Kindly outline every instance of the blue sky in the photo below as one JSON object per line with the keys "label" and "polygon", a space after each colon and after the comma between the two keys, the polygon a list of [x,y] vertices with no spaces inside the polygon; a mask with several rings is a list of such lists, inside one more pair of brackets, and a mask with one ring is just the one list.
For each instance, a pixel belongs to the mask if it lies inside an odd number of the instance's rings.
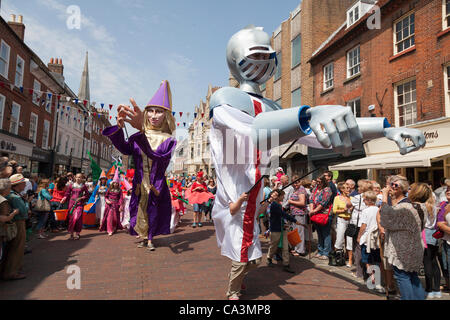
{"label": "blue sky", "polygon": [[[206,96],[208,85],[219,86],[226,86],[228,82],[228,70],[225,58],[226,45],[230,36],[250,23],[262,27],[270,34],[280,25],[299,4],[301,0],[286,0],[280,1],[258,0],[232,1],[180,0],[157,1],[153,0],[67,0],[2,0],[1,15],[8,22],[10,14],[23,15],[26,27],[25,41],[47,64],[51,57],[63,58],[64,74],[68,84],[74,92],[78,92],[85,53],[89,50],[91,101],[108,104],[128,103],[130,97],[134,97],[140,107],[145,105],[157,90],[161,81],[167,79],[171,83],[174,109],[177,113],[176,118],[181,124],[176,136],[184,135],[183,122],[191,123],[194,108]],[[77,5],[82,12],[81,29],[70,29],[65,25],[69,15],[66,9],[71,5]],[[185,112],[180,120],[178,112]],[[187,111],[191,113],[190,120],[186,116]],[[111,115],[115,115],[115,107]]]}

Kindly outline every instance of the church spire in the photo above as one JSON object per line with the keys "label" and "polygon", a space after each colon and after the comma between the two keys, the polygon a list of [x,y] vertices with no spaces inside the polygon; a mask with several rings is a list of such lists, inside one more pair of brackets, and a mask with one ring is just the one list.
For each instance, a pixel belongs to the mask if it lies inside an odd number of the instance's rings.
{"label": "church spire", "polygon": [[86,100],[90,102],[90,91],[89,80],[88,59],[88,52],[86,52],[85,63],[81,79],[79,92],[77,97],[81,100]]}

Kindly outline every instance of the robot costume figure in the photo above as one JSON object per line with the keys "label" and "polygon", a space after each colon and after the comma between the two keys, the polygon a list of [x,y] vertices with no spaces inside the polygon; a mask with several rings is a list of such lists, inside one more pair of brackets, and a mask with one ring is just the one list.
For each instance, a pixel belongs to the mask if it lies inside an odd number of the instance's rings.
{"label": "robot costume figure", "polygon": [[[221,254],[231,259],[233,263],[230,275],[230,285],[227,295],[231,300],[237,297],[243,278],[248,271],[259,263],[262,255],[256,220],[263,198],[263,190],[262,183],[254,184],[271,169],[267,166],[270,157],[270,149],[296,140],[300,143],[314,148],[332,148],[334,152],[350,155],[352,148],[362,148],[362,141],[384,137],[396,142],[402,155],[425,146],[425,138],[419,130],[407,128],[391,128],[386,118],[355,118],[350,107],[331,105],[317,106],[313,108],[306,106],[284,109],[272,100],[262,97],[259,86],[265,83],[274,75],[277,65],[276,52],[271,48],[269,35],[260,27],[248,26],[232,36],[227,46],[227,63],[232,75],[240,83],[240,88],[226,87],[215,92],[210,101],[212,124],[210,135],[211,153],[217,176],[217,193],[212,215],[215,225],[218,245],[221,249]],[[242,204],[237,214],[231,214],[230,207],[237,203]],[[410,138],[413,146],[407,146],[402,138]],[[247,193],[246,201],[242,201],[243,193]]]}

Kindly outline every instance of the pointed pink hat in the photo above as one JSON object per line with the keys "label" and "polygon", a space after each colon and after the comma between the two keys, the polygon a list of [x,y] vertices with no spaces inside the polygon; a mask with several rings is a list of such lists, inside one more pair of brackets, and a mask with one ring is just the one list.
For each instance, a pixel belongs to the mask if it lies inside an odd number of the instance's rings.
{"label": "pointed pink hat", "polygon": [[153,97],[147,105],[146,108],[149,107],[158,107],[171,111],[172,109],[172,98],[169,81],[165,80],[161,83],[160,87]]}
{"label": "pointed pink hat", "polygon": [[119,170],[115,170],[115,175],[112,182],[116,182],[120,184]]}
{"label": "pointed pink hat", "polygon": [[125,179],[124,178],[123,183],[125,187],[126,191],[128,191],[132,189],[132,185]]}

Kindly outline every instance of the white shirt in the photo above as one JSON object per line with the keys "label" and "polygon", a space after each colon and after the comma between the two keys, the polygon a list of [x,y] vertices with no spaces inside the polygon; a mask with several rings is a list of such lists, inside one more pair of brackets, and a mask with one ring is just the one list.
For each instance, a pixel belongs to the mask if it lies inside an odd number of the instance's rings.
{"label": "white shirt", "polygon": [[360,239],[360,245],[367,245],[367,243],[366,243],[368,239],[369,233],[378,228],[376,219],[379,208],[376,206],[369,206],[371,207],[366,207],[362,212],[360,219],[361,224],[366,224],[366,228]]}
{"label": "white shirt", "polygon": [[[284,190],[285,194],[282,204],[283,209],[289,207],[289,202],[288,202],[291,196],[294,192],[295,190],[293,186],[290,186]],[[282,185],[281,189],[284,188]]]}
{"label": "white shirt", "polygon": [[33,190],[33,185],[29,179],[26,183],[26,185],[24,189],[20,194],[22,195],[26,195],[29,190]]}
{"label": "white shirt", "polygon": [[[358,221],[358,227],[361,227],[363,213],[362,215],[363,210],[367,208],[367,207],[362,198],[362,194],[359,194],[354,197],[351,197],[351,202],[354,208],[352,214],[351,220],[350,224],[356,224]],[[359,222],[358,219],[358,214],[359,216]]]}

